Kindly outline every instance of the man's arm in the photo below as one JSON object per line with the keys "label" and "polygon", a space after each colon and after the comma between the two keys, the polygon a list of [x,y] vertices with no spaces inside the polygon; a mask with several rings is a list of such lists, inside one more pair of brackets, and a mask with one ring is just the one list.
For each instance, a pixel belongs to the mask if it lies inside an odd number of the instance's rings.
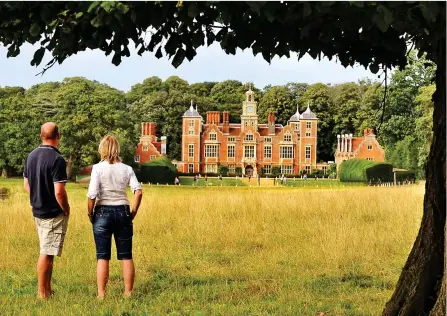
{"label": "man's arm", "polygon": [[66,217],[67,216],[68,216],[70,212],[70,207],[68,203],[68,197],[65,188],[65,182],[55,182],[54,184],[55,192],[55,196],[58,203],[61,207]]}
{"label": "man's arm", "polygon": [[30,192],[29,182],[27,178],[24,178],[24,188],[29,194]]}

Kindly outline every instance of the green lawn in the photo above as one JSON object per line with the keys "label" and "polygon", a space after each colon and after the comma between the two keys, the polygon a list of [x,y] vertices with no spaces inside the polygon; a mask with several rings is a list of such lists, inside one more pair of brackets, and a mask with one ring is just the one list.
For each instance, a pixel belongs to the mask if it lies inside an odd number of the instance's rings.
{"label": "green lawn", "polygon": [[141,208],[134,222],[134,257],[136,268],[135,295],[129,299],[122,298],[123,284],[120,264],[116,259],[115,246],[112,244],[112,258],[107,297],[101,302],[96,300],[95,251],[91,225],[86,215],[87,184],[68,183],[67,188],[71,210],[68,232],[62,257],[56,258],[53,279],[54,298],[44,302],[36,300],[36,263],[39,253],[37,237],[29,204],[29,198],[22,185],[23,179],[7,179],[0,179],[0,187],[9,188],[9,199],[0,201],[0,232],[0,315],[258,315],[329,315],[373,316],[379,315],[390,296],[416,236],[420,225],[424,189],[422,185],[389,188],[373,187],[331,187],[328,181],[326,187],[310,187],[312,183],[323,183],[323,181],[295,181],[309,187],[286,187],[174,186],[144,186]]}
{"label": "green lawn", "polygon": [[221,182],[218,178],[208,178],[206,182],[203,177],[196,182],[194,182],[194,178],[192,177],[180,177],[180,185],[199,186],[246,186],[246,184],[239,180],[237,180],[233,178],[223,178]]}
{"label": "green lawn", "polygon": [[358,187],[365,186],[365,184],[364,183],[354,182],[340,182],[339,180],[319,179],[320,180],[310,179],[305,180],[299,179],[293,180],[293,178],[289,179],[287,179],[286,182],[285,186],[297,187],[326,188],[333,188],[354,187]]}

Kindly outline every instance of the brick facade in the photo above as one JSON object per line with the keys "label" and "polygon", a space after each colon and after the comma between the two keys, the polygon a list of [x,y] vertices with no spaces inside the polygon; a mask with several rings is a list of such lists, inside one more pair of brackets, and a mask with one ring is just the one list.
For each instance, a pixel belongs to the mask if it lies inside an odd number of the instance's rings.
{"label": "brick facade", "polygon": [[140,140],[137,146],[134,161],[139,164],[143,163],[148,162],[161,156],[166,155],[166,137],[162,136],[159,142],[156,136],[156,124],[151,122],[143,122],[141,126],[141,133]]}
{"label": "brick facade", "polygon": [[381,162],[385,161],[385,155],[384,151],[378,142],[374,133],[374,130],[368,128],[364,130],[364,135],[360,137],[351,137],[354,135],[350,134],[337,135],[337,150],[335,154],[335,162],[338,166],[342,161],[355,158],[365,159],[374,161]]}
{"label": "brick facade", "polygon": [[288,174],[298,174],[302,170],[310,171],[317,168],[324,168],[326,164],[317,164],[316,154],[318,118],[309,108],[302,114],[297,111],[290,119],[287,125],[275,124],[275,113],[269,113],[267,125],[258,123],[257,104],[254,100],[254,92],[250,90],[246,92],[240,124],[229,123],[229,113],[224,111],[222,117],[220,112],[206,112],[206,122],[193,105],[183,114],[182,133],[182,152],[181,161],[177,162],[177,167],[180,172],[191,173],[218,173],[218,165],[228,166],[232,174],[236,167],[240,167],[245,175],[255,175],[260,172],[262,167],[270,174],[272,167],[281,167],[281,173]]}

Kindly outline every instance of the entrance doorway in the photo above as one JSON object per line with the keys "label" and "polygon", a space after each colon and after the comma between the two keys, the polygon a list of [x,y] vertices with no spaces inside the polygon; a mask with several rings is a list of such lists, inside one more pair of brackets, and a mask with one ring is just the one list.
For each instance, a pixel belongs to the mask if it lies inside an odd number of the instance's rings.
{"label": "entrance doorway", "polygon": [[248,166],[246,166],[245,169],[245,175],[248,177],[252,177],[253,175],[254,170],[252,166],[250,165]]}

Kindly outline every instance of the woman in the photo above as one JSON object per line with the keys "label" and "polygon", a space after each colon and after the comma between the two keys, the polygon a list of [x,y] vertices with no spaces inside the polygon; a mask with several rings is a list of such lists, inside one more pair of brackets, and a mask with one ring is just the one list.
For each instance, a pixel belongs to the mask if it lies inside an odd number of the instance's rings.
{"label": "woman", "polygon": [[[138,181],[132,168],[122,163],[119,157],[120,149],[117,139],[112,136],[105,136],[99,144],[99,150],[101,161],[93,166],[88,192],[88,215],[93,225],[93,230],[96,248],[97,264],[97,274],[98,298],[104,298],[109,274],[109,264],[111,257],[111,240],[114,235],[117,252],[117,258],[121,261],[125,286],[124,295],[131,296],[134,284],[135,270],[132,258],[132,246],[133,226],[132,221],[137,214],[142,197],[141,185]],[[134,195],[132,210],[130,211],[129,200],[126,193],[126,186],[129,185]]]}

